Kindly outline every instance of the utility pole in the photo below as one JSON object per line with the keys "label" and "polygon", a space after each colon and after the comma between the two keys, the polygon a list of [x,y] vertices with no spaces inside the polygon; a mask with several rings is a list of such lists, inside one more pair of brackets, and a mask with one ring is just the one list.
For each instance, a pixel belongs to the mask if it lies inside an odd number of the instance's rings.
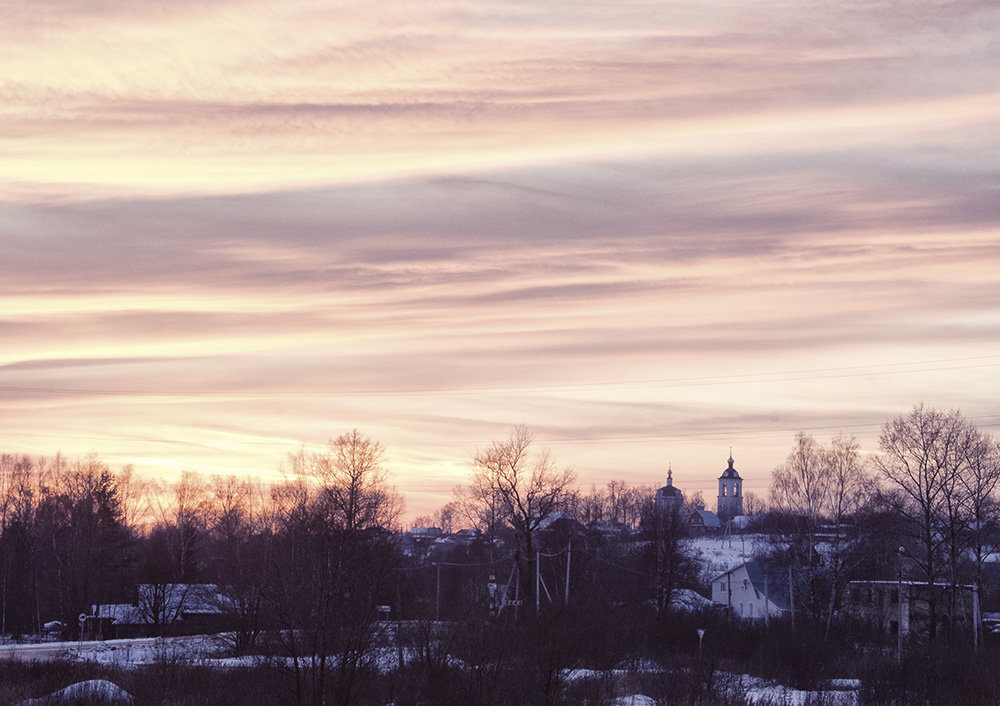
{"label": "utility pole", "polygon": [[436,588],[435,611],[435,620],[437,621],[441,618],[439,617],[440,597],[441,575],[441,563],[436,563]]}
{"label": "utility pole", "polygon": [[401,593],[401,576],[402,572],[397,570],[397,581],[396,592],[397,606],[396,623],[395,640],[397,648],[397,653],[399,669],[402,669],[404,665],[403,651],[401,639],[402,606]]}
{"label": "utility pole", "polygon": [[540,613],[540,551],[536,551],[536,579],[535,586],[536,608],[536,618]]}
{"label": "utility pole", "polygon": [[520,602],[519,596],[520,580],[520,570],[516,557],[514,569],[516,572],[515,591],[514,608],[514,614],[515,623],[518,619]]}
{"label": "utility pole", "polygon": [[765,628],[769,628],[769,612],[770,614],[769,604],[768,577],[768,572],[766,567],[763,567],[764,607],[764,616]]}
{"label": "utility pole", "polygon": [[972,613],[974,650],[978,653],[980,638],[980,610],[979,587],[977,583],[973,587],[973,602]]}
{"label": "utility pole", "polygon": [[789,599],[791,615],[791,627],[794,632],[795,628],[795,610],[792,567],[790,565],[788,569],[789,585]]}
{"label": "utility pole", "polygon": [[572,551],[572,538],[570,538],[568,546],[567,558],[566,575],[565,601],[565,605],[567,608],[569,604],[570,586],[570,571]]}
{"label": "utility pole", "polygon": [[727,576],[727,605],[728,611],[729,621],[731,624],[733,620],[732,601],[732,587],[731,585],[732,571],[731,569]]}

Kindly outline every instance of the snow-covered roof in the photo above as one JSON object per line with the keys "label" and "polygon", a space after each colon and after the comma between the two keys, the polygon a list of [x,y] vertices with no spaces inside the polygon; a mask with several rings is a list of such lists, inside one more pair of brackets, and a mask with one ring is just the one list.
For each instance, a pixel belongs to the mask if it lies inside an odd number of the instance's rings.
{"label": "snow-covered roof", "polygon": [[144,616],[142,610],[137,606],[129,604],[101,604],[93,606],[91,611],[92,615],[98,618],[111,618],[113,624],[124,625],[138,625],[152,622]]}
{"label": "snow-covered roof", "polygon": [[704,510],[695,510],[692,514],[691,519],[698,517],[702,525],[707,528],[721,528],[721,523],[716,514],[710,511]]}
{"label": "snow-covered roof", "polygon": [[441,528],[437,527],[414,527],[407,533],[414,536],[440,537],[443,533]]}
{"label": "snow-covered roof", "polygon": [[92,613],[95,617],[112,619],[114,624],[124,625],[167,624],[183,619],[183,615],[217,615],[223,613],[230,601],[215,584],[177,584],[142,584],[138,586],[136,604],[101,604],[92,607]]}
{"label": "snow-covered roof", "polygon": [[626,534],[631,531],[629,527],[623,523],[610,520],[596,520],[587,526],[588,529],[602,534]]}
{"label": "snow-covered roof", "polygon": [[730,519],[731,526],[736,529],[744,529],[749,526],[753,519],[753,517],[748,515],[737,515]]}
{"label": "snow-covered roof", "polygon": [[575,518],[570,513],[560,511],[558,512],[553,512],[546,515],[541,519],[536,529],[539,530],[543,530],[547,529],[560,520],[564,520],[572,522],[577,522]]}
{"label": "snow-covered roof", "polygon": [[217,584],[193,584],[175,583],[173,584],[140,584],[138,588],[140,605],[161,600],[169,612],[189,614],[203,614],[208,615],[219,614],[225,602],[225,597],[220,595]]}

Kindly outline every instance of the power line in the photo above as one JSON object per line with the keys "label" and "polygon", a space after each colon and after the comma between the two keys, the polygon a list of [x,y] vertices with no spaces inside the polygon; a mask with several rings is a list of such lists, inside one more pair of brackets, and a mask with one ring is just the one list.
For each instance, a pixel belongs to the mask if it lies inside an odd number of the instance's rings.
{"label": "power line", "polygon": [[646,578],[655,579],[655,576],[618,564],[596,554],[590,552],[584,549],[580,550],[584,554],[618,569],[632,573]]}

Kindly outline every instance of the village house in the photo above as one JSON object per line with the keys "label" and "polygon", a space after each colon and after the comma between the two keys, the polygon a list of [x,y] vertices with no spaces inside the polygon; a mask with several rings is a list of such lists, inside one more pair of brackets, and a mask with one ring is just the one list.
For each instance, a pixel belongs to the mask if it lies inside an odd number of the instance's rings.
{"label": "village house", "polygon": [[787,615],[794,605],[794,592],[789,583],[789,570],[785,567],[779,567],[765,562],[749,561],[713,577],[711,583],[713,605],[726,608],[735,617],[753,620]]}
{"label": "village house", "polygon": [[982,622],[978,589],[973,585],[953,585],[943,582],[934,583],[894,580],[858,580],[849,583],[844,603],[843,613],[856,624],[865,625],[884,636],[908,635],[912,633],[929,634],[932,596],[935,604],[937,628],[938,633],[955,629],[979,634]]}
{"label": "village house", "polygon": [[197,584],[169,583],[165,584],[140,584],[137,588],[135,600],[127,604],[101,604],[93,606],[82,627],[88,639],[103,639],[185,633],[189,634],[213,632],[229,628],[231,603],[215,584]]}
{"label": "village house", "polygon": [[692,536],[703,536],[716,533],[721,531],[722,526],[718,516],[714,513],[705,509],[704,501],[696,501],[695,509],[688,518],[688,529]]}

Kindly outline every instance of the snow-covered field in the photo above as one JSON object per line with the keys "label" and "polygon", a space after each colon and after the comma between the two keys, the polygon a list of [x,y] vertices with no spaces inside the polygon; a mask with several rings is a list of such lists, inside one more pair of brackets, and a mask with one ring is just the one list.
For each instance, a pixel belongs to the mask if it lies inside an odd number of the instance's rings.
{"label": "snow-covered field", "polygon": [[701,562],[703,578],[707,581],[714,576],[740,565],[746,561],[750,560],[758,549],[763,547],[768,540],[764,535],[749,534],[723,538],[715,537],[707,537],[693,538],[685,540],[687,544],[695,553]]}
{"label": "snow-covered field", "polygon": [[723,688],[729,690],[735,695],[744,695],[748,702],[755,704],[759,703],[777,706],[801,706],[820,703],[826,706],[857,706],[860,683],[856,680],[834,680],[826,689],[814,691],[799,690],[755,677],[747,675],[723,675]]}
{"label": "snow-covered field", "polygon": [[40,660],[51,659],[66,659],[120,664],[124,666],[155,663],[169,660],[194,661],[209,658],[220,653],[221,643],[217,635],[203,635],[160,638],[142,638],[99,641],[79,641],[8,644],[0,646],[0,659]]}
{"label": "snow-covered field", "polygon": [[[0,646],[0,660],[5,658],[27,660],[56,659],[114,665],[126,668],[143,665],[170,663],[183,663],[220,669],[235,669],[263,665],[277,666],[283,661],[291,665],[291,659],[251,655],[239,657],[226,656],[228,649],[219,635],[202,635],[177,637],[122,639],[97,642],[58,642]],[[408,664],[416,658],[416,652],[412,648],[380,647],[369,653],[373,667],[382,673],[390,673],[402,664]],[[336,663],[337,657],[328,657],[328,663]],[[451,660],[452,665],[461,666],[457,660]]]}
{"label": "snow-covered field", "polygon": [[[73,642],[0,646],[0,658],[60,658],[128,667],[171,661],[223,669],[231,669],[264,664],[275,664],[274,658],[249,656],[236,658],[224,656],[225,648],[218,635],[122,640],[81,643]],[[716,673],[717,688],[736,697],[745,697],[749,702],[780,706],[801,706],[808,703],[822,703],[829,706],[857,706],[859,683],[855,680],[835,680],[819,691],[803,691],[748,675]],[[381,673],[390,673],[401,664],[411,662],[416,656],[412,650],[385,647],[377,649],[373,657],[375,666]],[[614,670],[610,673],[586,669],[565,670],[560,676],[565,683],[619,676],[623,678],[634,672],[634,668]],[[653,706],[656,702],[650,697],[639,693],[616,699],[615,706]],[[663,668],[653,664],[640,665],[639,671],[649,674],[664,672]],[[29,656],[34,649],[40,652],[40,657]],[[461,667],[461,663],[456,660],[453,665]]]}
{"label": "snow-covered field", "polygon": [[[716,673],[715,680],[719,691],[733,696],[734,703],[744,698],[751,703],[772,706],[798,706],[821,703],[825,706],[857,706],[860,681],[851,679],[833,680],[823,689],[812,691],[800,690],[752,676]],[[631,672],[627,670],[613,670],[611,674],[585,669],[564,670],[561,678],[568,683],[591,679],[598,680],[608,676],[627,677]],[[638,706],[655,706],[655,700],[645,695],[637,694],[617,699],[615,703],[624,706],[631,704]],[[648,673],[663,671],[655,666],[639,670]]]}

